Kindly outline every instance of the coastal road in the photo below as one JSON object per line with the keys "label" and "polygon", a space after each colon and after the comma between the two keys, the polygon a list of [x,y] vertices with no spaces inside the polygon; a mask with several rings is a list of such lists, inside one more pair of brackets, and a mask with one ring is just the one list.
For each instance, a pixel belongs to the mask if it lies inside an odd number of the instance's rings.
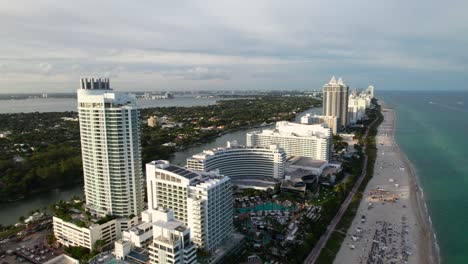
{"label": "coastal road", "polygon": [[[357,191],[367,173],[367,166],[368,158],[366,154],[365,156],[363,170],[359,178],[356,182],[351,191],[346,198],[342,204],[338,212],[334,218],[328,226],[324,234],[320,238],[316,245],[309,254],[303,263],[310,264],[315,263],[319,256],[323,248],[326,244],[331,235],[335,229],[337,225],[346,211],[354,195]],[[365,139],[368,135],[369,129],[377,120],[376,118],[367,128],[365,134],[363,138]],[[366,149],[366,142],[364,139],[364,154]]]}

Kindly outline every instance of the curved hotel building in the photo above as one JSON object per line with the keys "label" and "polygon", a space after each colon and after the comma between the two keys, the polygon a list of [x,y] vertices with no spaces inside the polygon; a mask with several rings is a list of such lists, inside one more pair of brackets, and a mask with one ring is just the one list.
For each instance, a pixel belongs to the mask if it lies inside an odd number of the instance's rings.
{"label": "curved hotel building", "polygon": [[247,179],[259,177],[266,178],[272,178],[280,180],[284,178],[285,170],[286,154],[283,149],[276,145],[271,145],[268,147],[241,147],[229,142],[227,148],[219,148],[211,150],[206,150],[187,159],[187,163],[186,167],[191,170],[202,171],[210,171],[219,170],[219,173],[232,179],[241,178]]}
{"label": "curved hotel building", "polygon": [[330,128],[323,127],[322,125],[308,125],[281,121],[276,123],[276,128],[259,131],[254,131],[247,134],[247,146],[252,147],[267,147],[273,144],[276,144],[283,148],[288,158],[293,156],[308,157],[317,160],[329,161],[330,157],[332,140],[332,133]]}

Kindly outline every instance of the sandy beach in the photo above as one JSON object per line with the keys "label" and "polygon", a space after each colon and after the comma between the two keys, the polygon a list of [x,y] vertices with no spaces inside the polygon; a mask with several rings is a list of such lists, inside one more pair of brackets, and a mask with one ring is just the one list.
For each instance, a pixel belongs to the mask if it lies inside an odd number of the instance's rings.
{"label": "sandy beach", "polygon": [[414,169],[395,141],[395,114],[393,109],[383,107],[382,112],[384,119],[378,130],[376,140],[378,151],[373,177],[366,188],[356,216],[336,257],[334,263],[340,264],[349,263],[439,263],[439,256],[423,197]]}

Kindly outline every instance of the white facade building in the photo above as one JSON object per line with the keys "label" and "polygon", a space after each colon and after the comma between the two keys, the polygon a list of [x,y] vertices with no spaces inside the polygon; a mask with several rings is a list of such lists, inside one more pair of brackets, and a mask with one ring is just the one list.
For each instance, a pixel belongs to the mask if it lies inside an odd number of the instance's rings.
{"label": "white facade building", "polygon": [[139,114],[135,96],[131,94],[116,93],[111,90],[108,79],[81,79],[81,87],[77,91],[84,178],[84,188],[87,207],[92,214],[102,216],[109,214],[121,217],[126,217],[132,215],[137,215],[143,210],[143,181],[142,177]]}
{"label": "white facade building", "polygon": [[123,230],[135,225],[138,223],[138,217],[128,218],[114,219],[101,224],[97,223],[93,223],[86,227],[79,226],[70,221],[70,222],[64,220],[55,216],[53,218],[53,229],[54,235],[60,244],[67,247],[72,246],[80,246],[92,250],[97,240],[103,240],[105,244],[109,244],[120,238]]}
{"label": "white facade building", "polygon": [[370,105],[371,101],[371,98],[369,94],[365,92],[361,93],[354,92],[349,96],[348,107],[348,114],[350,121],[351,124],[354,124],[365,116],[366,110]]}
{"label": "white facade building", "polygon": [[[148,201],[148,210],[155,210],[158,208],[168,208],[172,209],[175,219],[182,222],[190,229],[194,243],[199,247],[203,248],[208,251],[212,251],[227,237],[231,234],[233,227],[233,218],[232,185],[229,177],[220,176],[213,173],[206,173],[196,172],[180,167],[172,165],[167,161],[160,160],[146,164]],[[144,219],[149,216],[143,216]]]}
{"label": "white facade building", "polygon": [[272,145],[266,148],[260,147],[249,147],[237,146],[237,143],[228,142],[228,147],[224,148],[219,148],[211,150],[206,150],[187,159],[187,163],[186,167],[191,170],[211,172],[218,169],[220,174],[228,177],[234,180],[241,177],[250,178],[261,177],[277,179],[284,179],[285,170],[286,154],[283,149],[276,145]]}
{"label": "white facade building", "polygon": [[338,124],[340,125],[340,130],[345,128],[349,124],[348,117],[348,98],[349,86],[345,85],[341,77],[337,82],[334,76],[333,76],[329,83],[325,84],[323,87],[323,115],[328,116],[336,116],[338,120]]}
{"label": "white facade building", "polygon": [[182,222],[175,220],[172,210],[168,209],[153,210],[153,241],[149,247],[150,259],[150,264],[188,264],[197,263],[196,256],[196,249],[190,237],[190,231]]}
{"label": "white facade building", "polygon": [[306,124],[310,125],[315,124],[320,124],[325,126],[331,129],[333,134],[337,134],[338,132],[338,118],[335,116],[328,116],[307,114],[303,116],[302,116],[300,120],[301,124]]}
{"label": "white facade building", "polygon": [[59,243],[64,246],[68,247],[73,246],[79,246],[87,248],[92,250],[97,240],[104,240],[106,244],[113,242],[117,239],[117,222],[115,219],[103,224],[96,224],[89,227],[80,227],[70,222],[67,222],[59,218],[54,216],[53,219],[53,225],[54,235]]}
{"label": "white facade building", "polygon": [[329,161],[330,157],[332,140],[332,133],[330,128],[326,128],[321,125],[308,125],[281,121],[276,123],[276,128],[260,131],[255,131],[247,133],[247,146],[252,147],[267,147],[271,145],[276,144],[283,148],[288,157],[295,156],[308,157],[319,160]]}

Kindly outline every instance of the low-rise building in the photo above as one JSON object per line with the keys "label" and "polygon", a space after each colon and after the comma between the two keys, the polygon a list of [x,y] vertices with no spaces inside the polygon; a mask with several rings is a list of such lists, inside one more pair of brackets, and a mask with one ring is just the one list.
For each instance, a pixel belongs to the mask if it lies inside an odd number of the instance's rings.
{"label": "low-rise building", "polygon": [[60,244],[67,247],[74,246],[79,246],[87,248],[91,250],[95,248],[97,241],[102,241],[100,246],[105,246],[110,244],[122,237],[122,231],[132,227],[138,224],[138,217],[128,218],[106,219],[107,218],[88,220],[84,217],[82,213],[71,214],[71,220],[67,221],[56,216],[53,217],[53,229],[54,235]]}
{"label": "low-rise building", "polygon": [[154,221],[153,224],[153,239],[151,245],[149,246],[150,264],[189,264],[196,263],[196,249],[194,244],[191,240],[190,231],[182,222],[175,220],[172,210],[168,209],[160,209],[158,210],[153,210],[152,216]]}
{"label": "low-rise building", "polygon": [[147,121],[147,125],[150,127],[156,127],[158,124],[158,118],[156,116],[152,116],[148,118]]}
{"label": "low-rise building", "polygon": [[62,245],[67,247],[74,246],[79,246],[87,248],[91,250],[94,249],[96,242],[100,240],[105,242],[103,244],[110,244],[118,238],[117,225],[117,221],[118,220],[114,219],[102,224],[94,224],[88,227],[80,227],[74,223],[65,221],[60,218],[53,216],[53,228],[54,234],[58,242]]}

